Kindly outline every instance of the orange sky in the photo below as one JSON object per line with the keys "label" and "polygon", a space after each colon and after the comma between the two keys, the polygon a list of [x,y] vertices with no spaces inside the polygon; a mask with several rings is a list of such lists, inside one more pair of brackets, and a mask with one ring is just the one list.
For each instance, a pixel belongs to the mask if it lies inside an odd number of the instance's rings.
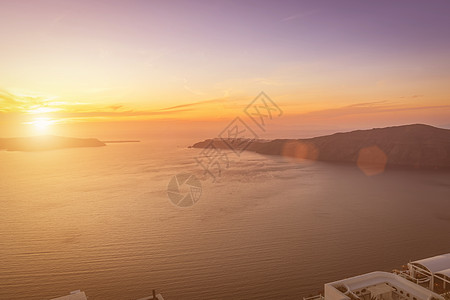
{"label": "orange sky", "polygon": [[[245,107],[255,98],[247,96],[213,99],[158,108],[149,108],[131,103],[114,103],[102,105],[93,103],[62,101],[55,97],[46,98],[42,96],[16,95],[3,91],[0,95],[3,101],[1,116],[1,124],[4,129],[3,136],[19,136],[48,134],[121,138],[128,137],[139,138],[147,136],[167,137],[168,130],[176,137],[183,136],[190,136],[198,138],[205,138],[217,135],[234,117],[240,117],[251,126],[256,127],[244,112]],[[423,123],[441,126],[448,124],[450,107],[445,101],[426,101],[422,95],[401,96],[394,100],[380,100],[368,102],[345,101],[344,99],[338,102],[302,99],[298,102],[289,95],[281,95],[277,97],[270,96],[283,111],[283,115],[270,120],[266,117],[268,125],[265,132],[259,131],[258,135],[263,138],[290,137],[307,137],[340,131],[414,123]]]}
{"label": "orange sky", "polygon": [[2,2],[0,12],[0,32],[6,41],[0,49],[0,137],[46,134],[114,136],[145,135],[162,127],[194,136],[207,136],[224,127],[236,116],[245,116],[242,111],[261,91],[265,91],[283,110],[283,116],[273,122],[261,136],[301,137],[347,130],[413,123],[421,123],[450,128],[450,102],[448,96],[450,73],[447,6],[437,7],[411,4],[410,11],[389,2],[374,4],[352,4],[346,7],[307,1],[279,6],[265,4],[255,8],[247,3],[194,1],[188,7],[183,1],[164,4],[148,1],[132,1],[128,4],[120,1],[77,2],[45,0],[39,2],[21,0]]}

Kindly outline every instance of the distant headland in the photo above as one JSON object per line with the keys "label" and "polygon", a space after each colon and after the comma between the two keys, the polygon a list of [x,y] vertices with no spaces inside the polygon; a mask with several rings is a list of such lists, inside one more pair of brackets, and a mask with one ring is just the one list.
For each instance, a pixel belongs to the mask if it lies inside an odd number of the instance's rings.
{"label": "distant headland", "polygon": [[94,138],[77,138],[54,136],[34,136],[32,137],[1,138],[0,139],[0,150],[15,151],[41,151],[58,149],[69,148],[92,147],[100,147],[105,146],[105,143]]}
{"label": "distant headland", "polygon": [[31,137],[4,138],[0,138],[0,150],[15,151],[41,151],[59,149],[68,148],[91,147],[100,147],[105,146],[105,143],[98,140],[94,138],[77,138],[54,136],[35,136]]}
{"label": "distant headland", "polygon": [[115,140],[101,141],[95,138],[78,138],[55,136],[47,135],[45,136],[19,137],[11,138],[0,138],[0,150],[13,151],[24,151],[28,152],[37,151],[42,151],[58,149],[71,148],[94,147],[102,147],[107,145],[105,144],[116,143],[132,143],[141,142],[138,140]]}
{"label": "distant headland", "polygon": [[[413,167],[419,169],[450,169],[450,130],[422,124],[400,126],[362,130],[304,139],[294,139],[254,140],[249,143],[245,150],[268,155],[278,155],[300,159],[333,162],[352,163],[373,165]],[[192,148],[206,148],[212,141],[215,147],[223,149],[229,148],[230,141],[218,139],[209,139],[195,144]]]}

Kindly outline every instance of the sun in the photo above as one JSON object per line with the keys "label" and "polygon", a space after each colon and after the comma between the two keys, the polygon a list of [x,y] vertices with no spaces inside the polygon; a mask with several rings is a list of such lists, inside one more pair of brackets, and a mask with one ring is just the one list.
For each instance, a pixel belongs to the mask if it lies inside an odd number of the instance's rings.
{"label": "sun", "polygon": [[55,122],[56,121],[49,118],[43,117],[38,117],[31,121],[26,123],[32,125],[33,132],[36,134],[48,134],[50,133],[51,125],[53,125]]}

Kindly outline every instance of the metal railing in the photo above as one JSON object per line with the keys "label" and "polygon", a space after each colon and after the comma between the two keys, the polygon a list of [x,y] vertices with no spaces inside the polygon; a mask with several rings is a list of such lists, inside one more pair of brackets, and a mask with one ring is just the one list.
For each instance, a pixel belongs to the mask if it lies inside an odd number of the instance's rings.
{"label": "metal railing", "polygon": [[430,277],[418,278],[416,278],[410,275],[408,271],[400,271],[396,270],[394,273],[399,276],[404,278],[417,284],[422,284],[427,283],[430,281]]}
{"label": "metal railing", "polygon": [[303,300],[323,300],[325,299],[323,295],[322,297],[322,294],[317,295],[308,297],[303,297]]}

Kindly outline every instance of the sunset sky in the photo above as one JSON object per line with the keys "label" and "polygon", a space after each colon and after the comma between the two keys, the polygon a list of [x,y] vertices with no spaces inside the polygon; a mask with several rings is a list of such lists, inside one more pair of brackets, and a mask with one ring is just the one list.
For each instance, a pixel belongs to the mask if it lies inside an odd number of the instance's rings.
{"label": "sunset sky", "polygon": [[450,2],[446,0],[414,1],[347,1],[317,1],[122,1],[0,0],[0,34],[2,38],[0,49],[0,137],[43,134],[94,135],[101,138],[102,132],[122,130],[124,134],[137,128],[144,130],[154,125],[178,127],[209,128],[216,131],[241,114],[246,105],[261,91],[265,91],[283,110],[284,114],[271,129],[273,135],[305,136],[343,130],[414,123],[421,123],[450,128]]}

